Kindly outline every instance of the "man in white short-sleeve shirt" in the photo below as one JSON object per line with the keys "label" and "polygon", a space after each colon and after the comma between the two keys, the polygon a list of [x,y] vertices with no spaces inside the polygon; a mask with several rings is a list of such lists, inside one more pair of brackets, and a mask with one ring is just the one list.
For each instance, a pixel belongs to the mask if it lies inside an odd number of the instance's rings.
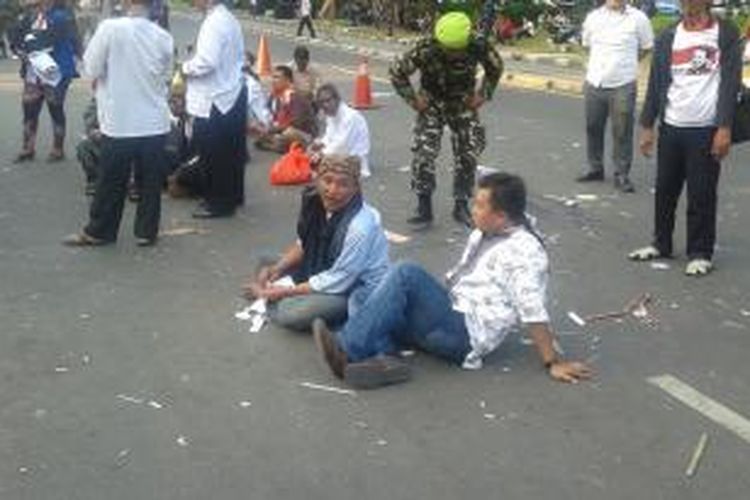
{"label": "man in white short-sleeve shirt", "polygon": [[83,230],[66,238],[63,243],[74,246],[95,246],[114,242],[117,238],[132,164],[136,164],[141,172],[141,193],[135,218],[134,232],[139,246],[148,246],[156,243],[160,218],[161,191],[164,175],[164,148],[166,136],[170,129],[167,83],[171,75],[173,59],[173,38],[169,33],[148,19],[148,0],[132,0],[126,3],[128,10],[126,16],[102,21],[90,41],[83,57],[85,73],[95,81],[99,123],[102,136],[101,170],[90,210],[89,222]]}
{"label": "man in white short-sleeve shirt", "polygon": [[600,181],[604,179],[604,134],[608,116],[610,116],[613,139],[613,159],[615,171],[614,177],[615,187],[624,192],[633,192],[634,188],[628,177],[632,161],[634,114],[637,89],[638,62],[640,56],[653,47],[653,33],[650,22],[643,12],[626,4],[624,0],[606,0],[605,4],[589,13],[583,25],[583,45],[589,49],[589,56],[585,87],[585,101],[588,169],[576,179],[580,182]]}

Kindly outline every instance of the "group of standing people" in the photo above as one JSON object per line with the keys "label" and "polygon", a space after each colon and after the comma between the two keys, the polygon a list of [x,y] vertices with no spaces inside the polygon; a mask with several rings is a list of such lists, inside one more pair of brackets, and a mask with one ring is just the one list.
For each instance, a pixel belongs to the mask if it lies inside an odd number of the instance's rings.
{"label": "group of standing people", "polygon": [[678,22],[664,30],[655,41],[650,22],[643,12],[626,4],[625,0],[607,0],[602,6],[589,13],[583,25],[583,42],[590,52],[585,85],[585,99],[588,169],[576,179],[580,182],[603,181],[605,176],[603,153],[605,125],[609,116],[611,122],[615,187],[626,194],[635,190],[629,176],[632,158],[639,59],[648,51],[653,50],[645,100],[640,116],[639,150],[646,156],[652,155],[655,141],[655,125],[659,121],[653,243],[630,253],[629,259],[640,261],[671,257],[673,253],[672,237],[678,200],[685,184],[687,188],[687,275],[702,276],[714,269],[712,261],[716,238],[717,193],[721,162],[730,150],[735,108],[741,85],[742,51],[738,30],[731,22],[716,18],[711,12],[711,0],[681,0],[682,17]]}

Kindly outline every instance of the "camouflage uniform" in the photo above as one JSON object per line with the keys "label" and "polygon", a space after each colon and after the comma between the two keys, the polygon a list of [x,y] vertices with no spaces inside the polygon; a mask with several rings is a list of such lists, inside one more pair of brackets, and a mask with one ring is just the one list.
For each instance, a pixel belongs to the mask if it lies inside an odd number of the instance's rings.
{"label": "camouflage uniform", "polygon": [[418,113],[414,129],[412,172],[411,187],[418,195],[430,195],[435,188],[435,161],[439,153],[443,129],[446,124],[450,128],[454,160],[454,176],[453,195],[456,200],[467,200],[471,197],[478,158],[486,146],[485,131],[479,120],[478,113],[466,105],[466,100],[475,94],[477,65],[482,64],[485,74],[479,95],[487,100],[491,99],[503,71],[502,60],[496,50],[482,38],[472,38],[467,48],[457,57],[448,55],[432,37],[419,40],[416,45],[396,60],[390,70],[391,81],[397,93],[409,104],[413,106],[417,94],[410,82],[410,76],[420,70],[420,92],[429,102],[428,110]]}
{"label": "camouflage uniform", "polygon": [[101,154],[101,138],[94,133],[99,130],[99,125],[97,115],[97,107],[95,98],[92,98],[84,112],[83,117],[85,136],[77,145],[77,157],[84,171],[88,190],[94,185],[98,177],[99,171],[99,162]]}

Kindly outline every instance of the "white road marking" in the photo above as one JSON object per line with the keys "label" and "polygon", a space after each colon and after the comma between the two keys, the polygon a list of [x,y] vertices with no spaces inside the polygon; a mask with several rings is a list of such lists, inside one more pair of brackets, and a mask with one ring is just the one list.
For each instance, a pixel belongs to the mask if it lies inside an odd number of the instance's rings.
{"label": "white road marking", "polygon": [[692,408],[711,420],[731,431],[745,441],[750,444],[750,420],[719,402],[701,393],[692,387],[673,376],[667,374],[647,378],[648,382],[666,392],[684,404]]}
{"label": "white road marking", "polygon": [[356,395],[356,391],[330,386],[324,385],[308,382],[301,382],[299,385],[302,387],[329,392],[345,395]]}

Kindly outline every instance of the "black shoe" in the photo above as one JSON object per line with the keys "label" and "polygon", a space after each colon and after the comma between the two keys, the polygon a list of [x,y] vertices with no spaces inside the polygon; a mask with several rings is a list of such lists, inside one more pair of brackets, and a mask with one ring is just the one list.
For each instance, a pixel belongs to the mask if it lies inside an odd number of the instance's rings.
{"label": "black shoe", "polygon": [[465,200],[456,200],[452,214],[455,221],[463,225],[468,228],[473,228],[473,221],[470,210],[468,206],[468,202]]}
{"label": "black shoe", "polygon": [[414,225],[428,225],[432,223],[433,219],[431,196],[430,194],[420,194],[418,197],[418,203],[417,208],[413,216],[407,219],[407,223]]}
{"label": "black shoe", "polygon": [[334,375],[338,378],[343,378],[347,365],[347,355],[338,345],[334,336],[323,319],[317,317],[312,324],[313,335],[315,343],[324,360],[331,370]]}
{"label": "black shoe", "polygon": [[614,182],[615,188],[624,193],[634,193],[635,189],[631,181],[626,177],[616,176]]}
{"label": "black shoe", "polygon": [[230,217],[234,215],[234,210],[224,210],[220,211],[206,207],[202,207],[192,213],[192,217],[196,219],[204,219],[221,218]]}
{"label": "black shoe", "polygon": [[347,363],[344,369],[344,381],[348,384],[355,388],[362,389],[373,389],[384,386],[406,382],[411,379],[411,367],[405,362],[397,357],[384,354],[355,363]]}
{"label": "black shoe", "polygon": [[604,171],[589,171],[581,175],[576,178],[576,182],[582,182],[582,183],[586,182],[603,181],[604,179]]}

